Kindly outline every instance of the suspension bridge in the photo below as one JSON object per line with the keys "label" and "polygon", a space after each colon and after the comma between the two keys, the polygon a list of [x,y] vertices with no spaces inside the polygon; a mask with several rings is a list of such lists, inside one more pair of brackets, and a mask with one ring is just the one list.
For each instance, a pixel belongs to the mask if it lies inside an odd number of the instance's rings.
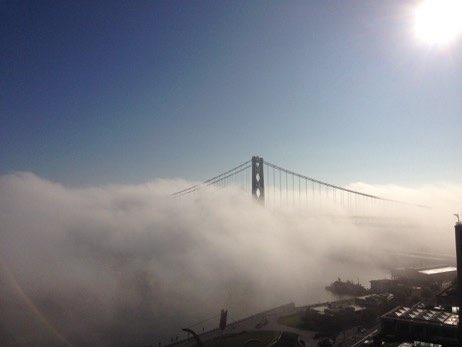
{"label": "suspension bridge", "polygon": [[418,207],[426,207],[419,205],[413,204],[342,187],[292,171],[267,161],[258,156],[253,156],[251,159],[200,183],[173,193],[171,197],[180,198],[212,188],[225,188],[229,187],[238,188],[244,192],[250,193],[256,201],[263,205],[280,203],[291,204],[310,204],[314,206],[338,206],[357,211],[363,211],[367,207],[381,206],[380,207],[403,205]]}
{"label": "suspension bridge", "polygon": [[[307,206],[311,208],[322,207],[324,212],[328,209],[337,207],[342,210],[347,210],[351,213],[347,218],[354,217],[350,220],[358,225],[367,227],[374,231],[399,226],[407,229],[412,228],[412,224],[408,225],[406,220],[402,221],[398,218],[389,219],[384,212],[405,207],[416,208],[428,208],[427,206],[419,205],[343,187],[295,172],[265,160],[259,156],[253,156],[251,159],[202,182],[183,189],[171,194],[172,197],[181,199],[200,193],[202,198],[209,192],[214,193],[224,189],[239,190],[252,197],[257,202],[263,206],[272,205],[294,205]],[[420,267],[424,264],[451,264],[455,261],[453,255],[448,254],[427,252],[406,247],[403,251],[399,248],[388,249],[377,244],[378,248],[363,250],[364,254],[373,254],[374,259],[385,262],[391,259],[400,264],[416,264]],[[206,322],[214,322],[218,321],[218,316],[214,316],[189,325],[193,328],[204,326]],[[208,338],[220,333],[219,329],[214,329],[200,335]],[[233,326],[251,319],[254,325],[257,315],[229,324]],[[337,217],[332,210],[325,213],[335,221]],[[171,338],[172,345],[180,345],[190,339],[188,334],[188,339],[174,343]],[[376,215],[374,211],[380,211]]]}

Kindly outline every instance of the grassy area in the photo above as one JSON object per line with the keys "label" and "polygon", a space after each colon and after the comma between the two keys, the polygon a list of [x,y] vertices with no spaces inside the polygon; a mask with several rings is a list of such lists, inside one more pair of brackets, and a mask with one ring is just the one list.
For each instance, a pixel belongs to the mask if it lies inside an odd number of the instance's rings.
{"label": "grassy area", "polygon": [[261,341],[248,344],[249,347],[253,347],[266,346],[272,341],[279,336],[280,332],[268,331],[249,331],[235,334],[225,335],[205,342],[204,345],[206,347],[213,347],[217,346],[224,347],[242,347],[247,340],[255,339]]}
{"label": "grassy area", "polygon": [[303,327],[304,323],[301,319],[301,314],[302,313],[298,312],[291,315],[286,316],[282,316],[278,319],[278,323],[287,326],[300,329]]}

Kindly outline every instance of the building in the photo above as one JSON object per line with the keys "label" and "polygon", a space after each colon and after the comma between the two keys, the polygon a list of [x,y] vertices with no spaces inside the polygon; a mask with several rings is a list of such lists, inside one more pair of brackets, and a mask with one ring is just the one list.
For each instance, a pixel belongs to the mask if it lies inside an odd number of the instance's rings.
{"label": "building", "polygon": [[449,312],[441,307],[433,307],[429,308],[420,303],[412,307],[407,307],[399,306],[388,312],[381,317],[381,336],[396,341],[419,341],[451,347],[459,346],[457,337],[458,333],[459,315],[455,313]]}
{"label": "building", "polygon": [[[457,292],[456,292],[459,311],[462,307],[462,224],[458,221],[455,226],[455,238],[456,250],[457,266],[457,270],[458,274],[456,284]],[[458,333],[459,341],[462,342],[462,321],[459,321],[459,328]]]}
{"label": "building", "polygon": [[457,287],[455,284],[451,284],[451,285],[444,289],[439,293],[437,294],[436,298],[436,302],[438,305],[452,307],[458,307],[459,303],[458,300],[459,300],[458,296]]}
{"label": "building", "polygon": [[457,276],[457,268],[453,266],[444,265],[440,266],[427,268],[399,268],[391,270],[391,274],[392,278],[396,280],[405,281],[413,283],[433,283],[435,282],[441,284],[445,282],[450,282],[454,280]]}
{"label": "building", "polygon": [[393,301],[394,295],[392,294],[386,293],[382,293],[384,294],[371,294],[355,298],[355,304],[361,307],[372,308],[376,308],[380,306],[385,305]]}
{"label": "building", "polygon": [[371,280],[370,282],[371,292],[379,294],[384,293],[389,293],[393,290],[396,285],[396,281],[391,279],[380,279],[378,280]]}
{"label": "building", "polygon": [[459,308],[462,307],[462,284],[462,223],[457,222],[455,226],[455,238],[457,263],[456,274],[458,274],[456,281],[453,267],[448,266],[429,269],[414,269],[410,271],[398,271],[393,275],[401,277],[404,275],[414,280],[431,279],[441,283],[453,278],[454,285],[448,287],[437,296],[437,300],[446,306],[438,306],[428,307],[421,303],[410,307],[397,307],[381,316],[380,320],[381,324],[381,330],[378,338],[382,340],[388,340],[397,342],[414,341],[418,346],[420,343],[427,344],[435,344],[447,347],[462,346],[462,321],[459,320]]}

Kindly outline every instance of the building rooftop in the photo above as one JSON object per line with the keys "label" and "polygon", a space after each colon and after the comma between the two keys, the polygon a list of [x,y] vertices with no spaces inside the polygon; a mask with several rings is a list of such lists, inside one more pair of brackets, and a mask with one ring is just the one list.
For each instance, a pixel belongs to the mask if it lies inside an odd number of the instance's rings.
{"label": "building rooftop", "polygon": [[440,268],[436,268],[434,269],[422,270],[418,272],[426,275],[430,275],[442,273],[452,272],[456,272],[458,268],[454,267],[444,267]]}
{"label": "building rooftop", "polygon": [[428,322],[436,324],[441,324],[449,326],[457,326],[458,324],[459,318],[458,314],[451,313],[437,308],[433,309],[427,309],[422,307],[422,305],[416,305],[410,308],[405,306],[398,307],[382,316],[385,317],[409,321],[415,321]]}

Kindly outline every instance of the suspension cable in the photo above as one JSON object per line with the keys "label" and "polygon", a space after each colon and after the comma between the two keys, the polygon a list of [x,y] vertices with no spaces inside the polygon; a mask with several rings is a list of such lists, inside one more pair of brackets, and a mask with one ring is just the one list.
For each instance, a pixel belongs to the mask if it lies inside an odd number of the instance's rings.
{"label": "suspension cable", "polygon": [[[224,176],[219,179],[212,181],[212,179],[205,181],[201,184],[194,186],[197,187],[193,190],[191,186],[191,190],[185,191],[182,193],[178,192],[174,197],[177,197],[189,194],[197,191],[201,189],[218,183],[222,183],[224,188],[226,183],[226,179],[227,179],[251,167],[251,165],[246,165],[248,166],[244,167],[237,171],[231,173],[226,176]],[[224,174],[217,176],[216,177],[222,176]],[[228,171],[229,172],[233,170]]]}
{"label": "suspension cable", "polygon": [[368,194],[353,190],[334,185],[303,175],[299,174],[276,165],[266,161],[264,161],[265,164],[287,174],[295,175],[306,180],[308,180],[321,186],[321,185],[335,189],[340,190],[343,192],[360,195],[366,197],[373,199],[397,203],[414,206],[419,207],[428,208],[428,206],[413,204],[391,199],[385,198],[379,196]]}
{"label": "suspension cable", "polygon": [[249,160],[223,173],[216,176],[196,185],[194,185],[190,187],[171,194],[172,197],[180,194],[183,195],[182,193],[186,193],[187,191],[194,190],[198,190],[195,188],[201,188],[205,185],[206,187],[208,183],[215,180],[219,181],[217,179],[234,171],[251,162],[251,160]]}

